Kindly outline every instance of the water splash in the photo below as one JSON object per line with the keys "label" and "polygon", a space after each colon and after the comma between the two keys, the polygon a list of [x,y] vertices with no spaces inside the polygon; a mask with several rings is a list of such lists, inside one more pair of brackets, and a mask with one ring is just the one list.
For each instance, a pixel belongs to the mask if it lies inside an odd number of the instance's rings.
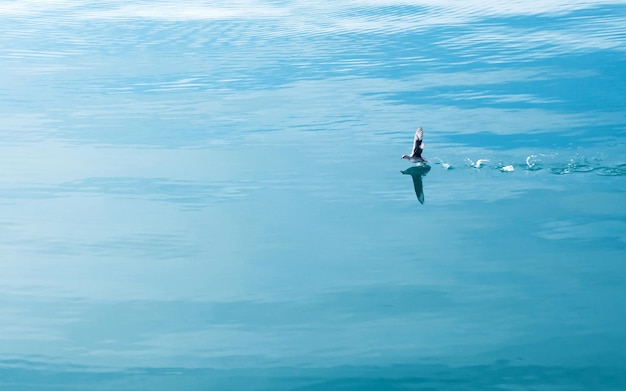
{"label": "water splash", "polygon": [[468,158],[466,160],[469,164],[471,167],[478,168],[482,168],[482,167],[485,163],[489,162],[489,159],[479,159],[475,162]]}
{"label": "water splash", "polygon": [[558,162],[558,154],[555,153],[551,154],[538,153],[527,156],[526,161],[526,165],[525,169],[529,171],[538,171],[548,167],[548,168],[554,165],[561,165],[563,164]]}
{"label": "water splash", "polygon": [[[497,164],[488,164],[492,159],[482,158],[475,161],[469,158],[465,158],[465,167],[469,167],[477,169],[497,170],[505,173],[515,172],[516,168],[525,171],[539,171],[544,170],[549,173],[557,175],[562,175],[586,173],[595,173],[602,176],[626,176],[626,163],[619,163],[615,164],[607,163],[602,155],[592,156],[577,155],[569,159],[556,153],[551,154],[537,153],[527,156],[524,162],[515,163],[503,162],[502,161]],[[441,158],[435,157],[436,164],[440,164],[446,170],[453,168],[455,165],[454,161],[450,163],[445,161]]]}
{"label": "water splash", "polygon": [[453,166],[449,163],[445,162],[441,159],[437,157],[433,158],[436,160],[437,160],[445,170],[453,169]]}

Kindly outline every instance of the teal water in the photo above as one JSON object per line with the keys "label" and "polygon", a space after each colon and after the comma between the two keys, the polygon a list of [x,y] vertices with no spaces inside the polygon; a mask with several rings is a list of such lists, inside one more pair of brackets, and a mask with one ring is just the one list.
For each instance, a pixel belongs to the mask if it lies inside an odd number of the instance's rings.
{"label": "teal water", "polygon": [[[626,1],[599,0],[524,2],[362,0],[331,3],[306,1],[70,2],[57,0],[0,3],[0,261],[0,390],[519,390],[624,390],[626,384]],[[416,126],[424,126],[428,167],[418,167],[399,158],[411,149]]]}

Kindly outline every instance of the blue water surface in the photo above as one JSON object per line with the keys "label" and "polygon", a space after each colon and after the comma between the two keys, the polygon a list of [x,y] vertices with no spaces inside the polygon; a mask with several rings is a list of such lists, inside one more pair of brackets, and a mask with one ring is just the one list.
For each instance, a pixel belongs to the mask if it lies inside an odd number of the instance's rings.
{"label": "blue water surface", "polygon": [[[606,0],[486,1],[419,0],[291,1],[32,1],[0,3],[0,260],[0,390],[520,390],[626,390],[626,2]],[[415,128],[424,127],[426,165],[417,166],[399,158],[411,150]]]}

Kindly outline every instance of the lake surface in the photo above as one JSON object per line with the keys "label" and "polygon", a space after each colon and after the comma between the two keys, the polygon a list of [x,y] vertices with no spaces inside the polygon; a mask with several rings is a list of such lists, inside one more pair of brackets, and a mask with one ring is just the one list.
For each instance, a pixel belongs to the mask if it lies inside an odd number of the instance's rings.
{"label": "lake surface", "polygon": [[[626,2],[593,0],[503,1],[358,0],[341,2],[287,1],[34,1],[5,2],[0,5],[0,260],[0,389],[13,390],[462,390],[624,390],[626,382]],[[417,166],[399,158],[411,150],[415,128],[423,126],[428,166]]]}

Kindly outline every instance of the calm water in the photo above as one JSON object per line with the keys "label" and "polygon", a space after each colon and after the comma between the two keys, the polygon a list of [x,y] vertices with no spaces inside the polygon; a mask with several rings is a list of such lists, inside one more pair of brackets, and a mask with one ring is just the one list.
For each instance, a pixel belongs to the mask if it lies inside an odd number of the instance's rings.
{"label": "calm water", "polygon": [[[624,390],[626,386],[626,1],[595,0],[499,1],[358,0],[341,2],[297,1],[43,1],[0,2],[0,259],[0,390],[449,390]],[[416,126],[423,125],[429,169],[398,159],[410,151]]]}

